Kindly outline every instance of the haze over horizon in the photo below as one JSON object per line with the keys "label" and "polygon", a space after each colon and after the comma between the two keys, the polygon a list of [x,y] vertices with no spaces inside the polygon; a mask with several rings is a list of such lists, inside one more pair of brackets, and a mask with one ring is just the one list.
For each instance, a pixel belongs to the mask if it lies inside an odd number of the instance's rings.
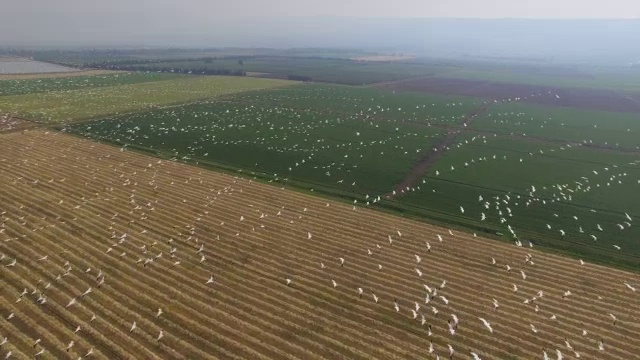
{"label": "haze over horizon", "polygon": [[346,3],[336,0],[322,2],[286,0],[267,2],[255,0],[212,2],[204,0],[128,0],[115,0],[108,2],[73,0],[59,1],[28,0],[1,5],[0,10],[0,47],[14,46],[45,47],[168,47],[318,47],[355,48],[410,52],[420,55],[458,55],[471,53],[480,55],[553,57],[566,58],[568,53],[577,60],[589,54],[593,59],[615,56],[615,62],[623,63],[637,61],[640,53],[631,43],[640,43],[640,2],[628,0],[612,0],[607,2],[570,0],[539,0],[534,2],[455,0],[445,2],[412,0],[359,0]]}

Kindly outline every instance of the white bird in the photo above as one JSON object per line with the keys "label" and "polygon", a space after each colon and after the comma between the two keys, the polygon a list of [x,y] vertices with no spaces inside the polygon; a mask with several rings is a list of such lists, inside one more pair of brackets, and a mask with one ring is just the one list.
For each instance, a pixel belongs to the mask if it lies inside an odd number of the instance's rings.
{"label": "white bird", "polygon": [[460,211],[463,215],[464,213],[464,209],[461,205],[460,207]]}
{"label": "white bird", "polygon": [[312,237],[312,235],[309,231],[307,235],[308,240],[310,240]]}
{"label": "white bird", "polygon": [[629,289],[634,292],[636,291],[636,288],[631,285],[628,283],[624,282],[624,285]]}
{"label": "white bird", "polygon": [[471,352],[471,354],[474,360],[481,360],[481,359],[477,353],[473,352]]}
{"label": "white bird", "polygon": [[491,325],[487,320],[483,318],[479,318],[487,329],[491,332],[489,333],[493,333],[493,330]]}
{"label": "white bird", "polygon": [[158,317],[162,315],[163,314],[163,310],[160,308],[158,308],[158,310],[156,314],[156,317]]}
{"label": "white bird", "polygon": [[518,288],[516,284],[513,284],[513,291],[516,292],[518,291]]}
{"label": "white bird", "polygon": [[372,296],[375,302],[378,303],[379,299],[378,301],[378,297],[374,294],[372,294]]}
{"label": "white bird", "polygon": [[76,302],[76,298],[72,298],[66,306],[66,308],[67,308],[75,304]]}
{"label": "white bird", "polygon": [[331,280],[333,287],[336,288],[337,286],[337,284],[335,280]]}
{"label": "white bird", "polygon": [[601,339],[598,343],[598,347],[599,351],[603,351],[605,350],[603,341]]}
{"label": "white bird", "polygon": [[525,275],[524,271],[521,270],[520,272],[523,280],[526,280],[526,273]]}
{"label": "white bird", "polygon": [[286,285],[289,286],[292,281],[292,279],[288,278],[286,278],[285,281],[286,281]]}
{"label": "white bird", "polygon": [[530,329],[531,327],[532,332],[537,333],[538,331],[536,327],[532,324],[530,324]]}
{"label": "white bird", "polygon": [[45,349],[41,349],[41,350],[34,354],[34,357],[37,357],[41,355],[45,352]]}
{"label": "white bird", "polygon": [[573,348],[567,339],[565,339],[565,344],[568,349],[573,350]]}
{"label": "white bird", "polygon": [[421,270],[416,268],[415,270],[418,276],[421,277],[423,276],[423,274]]}
{"label": "white bird", "polygon": [[130,329],[130,332],[132,332],[137,328],[136,321],[133,321],[132,325]]}
{"label": "white bird", "polygon": [[206,284],[211,284],[215,281],[214,280],[213,274],[206,282]]}
{"label": "white bird", "polygon": [[94,353],[94,349],[92,347],[85,355],[85,357],[89,357],[90,356]]}
{"label": "white bird", "polygon": [[345,262],[345,259],[343,258],[339,258],[339,259],[341,266],[343,266]]}
{"label": "white bird", "polygon": [[158,337],[157,336],[156,341],[160,341],[164,336],[164,334],[163,330],[160,330]]}
{"label": "white bird", "polygon": [[420,263],[421,262],[421,258],[420,256],[416,254],[415,256],[414,254],[417,263]]}
{"label": "white bird", "polygon": [[448,325],[448,330],[451,335],[455,335],[456,330],[454,326],[449,322]]}
{"label": "white bird", "polygon": [[499,306],[499,305],[498,301],[494,298],[493,301],[493,305],[495,311]]}

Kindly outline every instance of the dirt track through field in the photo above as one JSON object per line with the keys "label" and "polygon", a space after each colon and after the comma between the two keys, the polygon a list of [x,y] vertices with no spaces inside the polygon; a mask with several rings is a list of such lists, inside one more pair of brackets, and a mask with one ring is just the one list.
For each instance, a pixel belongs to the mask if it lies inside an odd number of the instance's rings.
{"label": "dirt track through field", "polygon": [[488,109],[488,105],[484,104],[464,117],[459,128],[449,128],[446,135],[425,152],[419,161],[414,165],[410,171],[400,183],[395,186],[395,193],[388,193],[384,195],[385,198],[390,199],[404,194],[406,189],[416,186],[420,180],[435,163],[441,157],[445,154],[447,150],[472,123],[477,118],[485,113]]}
{"label": "dirt track through field", "polygon": [[[93,348],[95,359],[134,358],[163,359],[388,359],[392,358],[425,359],[430,340],[441,358],[448,358],[447,343],[456,350],[455,359],[471,359],[470,350],[489,360],[542,358],[542,348],[561,350],[568,359],[576,358],[563,342],[566,337],[583,358],[629,360],[640,352],[640,298],[623,284],[640,285],[639,275],[548,254],[363,209],[177,163],[165,161],[54,132],[37,131],[3,134],[0,143],[0,255],[0,338],[9,337],[0,356],[11,350],[15,358],[27,358],[44,348],[43,359],[77,359]],[[447,331],[453,313],[461,320],[454,336]],[[426,286],[439,291],[426,305]],[[478,317],[491,321],[493,333],[484,328]],[[598,341],[604,341],[605,352],[598,351]],[[497,310],[491,308],[494,297],[500,304]],[[572,294],[563,300],[562,294],[569,289]],[[614,326],[609,313],[619,318]],[[137,324],[135,331],[129,331],[134,320]],[[155,340],[162,329],[164,338]],[[400,311],[393,309],[396,298]],[[529,252],[532,261],[523,261]],[[380,298],[374,303],[372,292]],[[43,341],[34,347],[35,338]],[[213,275],[213,284],[205,283]]]}

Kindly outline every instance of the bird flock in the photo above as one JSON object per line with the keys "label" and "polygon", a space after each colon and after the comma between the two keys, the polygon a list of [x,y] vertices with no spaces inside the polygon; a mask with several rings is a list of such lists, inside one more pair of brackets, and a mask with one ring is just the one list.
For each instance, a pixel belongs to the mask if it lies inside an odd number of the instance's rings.
{"label": "bird flock", "polygon": [[[631,359],[640,349],[634,340],[640,337],[638,275],[539,252],[533,248],[493,242],[455,231],[373,212],[362,204],[346,205],[296,193],[248,179],[209,172],[173,161],[160,160],[55,132],[32,131],[4,135],[0,147],[0,197],[0,265],[3,282],[0,316],[0,350],[5,358],[37,357],[48,358],[247,358],[254,357],[312,358],[345,356],[352,358],[498,359],[513,355],[522,358],[594,358]],[[635,218],[627,213],[621,217],[632,224]]]}

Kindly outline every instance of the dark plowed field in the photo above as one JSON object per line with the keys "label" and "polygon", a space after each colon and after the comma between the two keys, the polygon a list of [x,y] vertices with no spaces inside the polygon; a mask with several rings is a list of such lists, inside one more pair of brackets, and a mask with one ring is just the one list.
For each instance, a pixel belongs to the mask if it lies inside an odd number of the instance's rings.
{"label": "dark plowed field", "polygon": [[640,113],[640,101],[627,94],[622,94],[614,90],[582,88],[559,88],[530,85],[447,78],[421,78],[419,79],[410,79],[405,81],[381,85],[380,88],[399,91],[426,92],[430,93],[462,95],[492,99],[506,99],[520,97],[525,102],[544,105],[561,106],[595,110]]}

